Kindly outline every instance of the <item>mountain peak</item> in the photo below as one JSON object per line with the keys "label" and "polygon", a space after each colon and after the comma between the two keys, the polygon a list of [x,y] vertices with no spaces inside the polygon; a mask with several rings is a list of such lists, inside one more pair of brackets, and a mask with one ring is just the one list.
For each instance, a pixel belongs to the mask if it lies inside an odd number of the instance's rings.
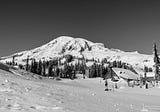
{"label": "mountain peak", "polygon": [[47,44],[51,44],[57,42],[57,41],[62,42],[66,42],[75,38],[68,36],[59,36],[61,37],[56,37],[58,38],[54,39]]}
{"label": "mountain peak", "polygon": [[[75,39],[73,37],[69,36],[59,36],[61,37],[57,37],[56,40],[63,41],[65,41]],[[55,39],[54,38],[54,40],[55,40]]]}
{"label": "mountain peak", "polygon": [[[17,63],[25,64],[26,63],[25,61],[27,57],[28,56],[37,60],[51,60],[58,57],[62,57],[69,54],[70,55],[74,56],[74,58],[81,58],[90,59],[101,60],[105,58],[109,61],[119,60],[120,61],[128,63],[134,66],[137,66],[144,67],[144,65],[148,65],[148,66],[152,67],[153,63],[153,57],[150,55],[146,55],[130,52],[126,52],[116,49],[111,49],[105,48],[104,44],[100,43],[94,43],[85,39],[81,38],[76,38],[68,36],[61,36],[53,40],[46,44],[34,49],[26,51],[19,52],[9,56],[1,58],[2,60],[0,61],[4,62],[8,61],[12,61],[12,57],[16,55],[15,60]],[[148,60],[149,61],[144,61],[144,60]]]}

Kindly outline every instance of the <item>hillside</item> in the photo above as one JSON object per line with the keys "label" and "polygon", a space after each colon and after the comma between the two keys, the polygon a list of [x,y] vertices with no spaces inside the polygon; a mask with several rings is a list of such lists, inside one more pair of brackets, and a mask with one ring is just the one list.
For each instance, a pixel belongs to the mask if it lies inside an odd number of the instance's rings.
{"label": "hillside", "polygon": [[132,65],[133,66],[140,68],[143,68],[144,66],[145,65],[149,67],[153,67],[153,57],[154,56],[150,55],[141,54],[137,52],[126,52],[116,49],[110,49],[105,47],[104,44],[100,43],[94,43],[90,41],[80,38],[75,38],[66,36],[62,36],[53,40],[48,43],[37,48],[13,54],[9,56],[3,57],[1,57],[1,62],[12,61],[12,57],[15,56],[15,62],[23,64],[27,63],[25,61],[27,58],[28,55],[30,59],[34,58],[37,60],[50,60],[63,57],[64,56],[69,54],[77,58],[89,59],[90,60],[94,58],[96,60],[100,60],[100,61],[105,58],[109,61],[113,61],[115,60],[124,62]]}
{"label": "hillside", "polygon": [[[60,81],[51,80],[46,78],[38,79],[40,78],[29,77],[33,75],[28,72],[28,75],[13,73],[0,69],[0,102],[1,100],[0,107],[0,112],[107,112],[147,112],[160,112],[160,107],[159,105],[160,101],[158,100],[160,96],[160,92],[158,87],[153,88],[149,88],[149,90],[137,87],[133,88],[122,88],[107,92],[104,91],[105,87],[104,86],[104,81],[100,78],[77,80],[72,80],[64,79]],[[16,73],[21,71],[15,70]]]}

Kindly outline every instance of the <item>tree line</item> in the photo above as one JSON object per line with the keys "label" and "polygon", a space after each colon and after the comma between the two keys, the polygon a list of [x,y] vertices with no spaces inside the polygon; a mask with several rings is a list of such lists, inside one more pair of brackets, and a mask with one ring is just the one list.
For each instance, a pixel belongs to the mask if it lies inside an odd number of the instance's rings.
{"label": "tree line", "polygon": [[[25,65],[15,63],[14,58],[15,60],[15,56],[11,62],[5,62],[9,65],[13,65],[13,66],[17,65],[20,69],[24,69],[27,71],[43,76],[48,77],[54,77],[75,79],[77,74],[82,74],[84,79],[86,76],[90,78],[101,77],[105,79],[106,77],[110,77],[112,74],[113,73],[112,70],[113,67],[122,68],[130,70],[135,73],[137,73],[136,72],[131,65],[128,64],[121,61],[116,61],[110,62],[105,58],[102,60],[101,61],[93,59],[91,60],[85,60],[84,58],[79,60],[75,63],[74,64],[72,63],[74,59],[75,58],[70,55],[67,55],[65,58],[65,63],[61,63],[60,59],[51,60],[45,61],[38,60],[38,61],[34,59],[29,59],[31,58],[27,57]],[[153,69],[146,66],[144,68],[146,72],[151,72],[152,70]],[[86,63],[89,62],[89,61],[93,63],[91,66],[86,66]]]}

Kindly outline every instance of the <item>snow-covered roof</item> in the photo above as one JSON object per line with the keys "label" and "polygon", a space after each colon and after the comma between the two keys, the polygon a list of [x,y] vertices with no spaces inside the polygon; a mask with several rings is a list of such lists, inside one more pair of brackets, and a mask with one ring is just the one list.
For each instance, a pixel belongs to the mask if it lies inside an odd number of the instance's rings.
{"label": "snow-covered roof", "polygon": [[124,69],[120,68],[112,68],[112,69],[117,75],[117,76],[127,79],[135,79],[133,80],[139,79],[139,76],[131,71],[129,70]]}
{"label": "snow-covered roof", "polygon": [[144,70],[143,70],[139,68],[134,68],[134,69],[139,75],[143,75],[144,74]]}

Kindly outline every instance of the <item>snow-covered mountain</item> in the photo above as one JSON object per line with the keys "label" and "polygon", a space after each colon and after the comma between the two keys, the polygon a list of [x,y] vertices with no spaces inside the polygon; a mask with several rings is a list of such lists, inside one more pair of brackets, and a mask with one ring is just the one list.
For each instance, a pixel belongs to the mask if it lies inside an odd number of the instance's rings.
{"label": "snow-covered mountain", "polygon": [[105,58],[109,61],[120,60],[123,62],[125,62],[134,66],[137,67],[143,68],[144,66],[145,65],[151,67],[153,67],[153,56],[151,55],[140,54],[137,52],[126,52],[116,49],[111,49],[105,48],[104,44],[100,43],[94,43],[90,41],[80,38],[75,38],[67,36],[62,36],[53,40],[46,44],[34,49],[20,52],[9,56],[3,57],[1,57],[1,61],[4,62],[13,60],[12,59],[14,55],[15,57],[15,61],[22,64],[24,63],[28,55],[31,60],[31,58],[35,58],[37,60],[48,60],[62,57],[68,54],[69,54],[75,57],[76,58],[81,58],[90,59],[101,60]]}

